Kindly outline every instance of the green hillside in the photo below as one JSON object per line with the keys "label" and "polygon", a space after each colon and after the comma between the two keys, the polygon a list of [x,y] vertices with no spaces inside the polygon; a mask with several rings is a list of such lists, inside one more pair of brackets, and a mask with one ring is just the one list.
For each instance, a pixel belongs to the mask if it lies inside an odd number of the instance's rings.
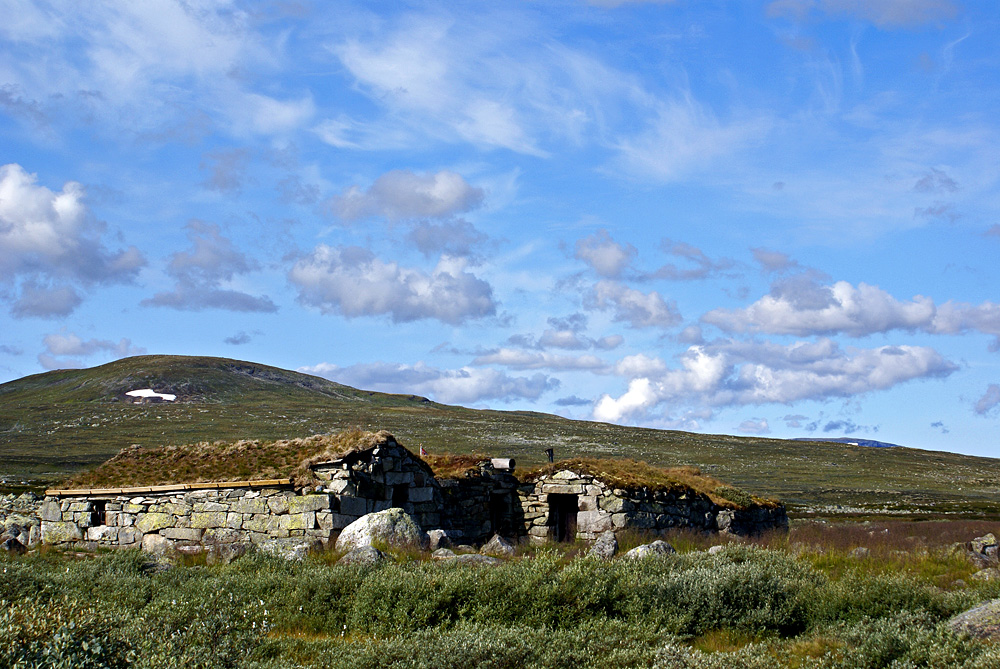
{"label": "green hillside", "polygon": [[[521,465],[543,464],[545,448],[554,448],[557,457],[627,457],[666,467],[690,465],[757,495],[781,498],[800,514],[816,510],[825,515],[847,512],[877,513],[919,511],[1000,517],[1000,460],[902,448],[872,448],[835,444],[655,430],[569,420],[541,413],[475,410],[438,404],[421,397],[367,392],[307,375],[253,363],[217,358],[173,356],[139,356],[84,370],[66,370],[36,375],[0,385],[0,478],[52,482],[101,463],[131,444],[154,446],[219,440],[296,438],[358,426],[367,430],[389,429],[406,447],[437,453],[474,453],[515,457]],[[179,395],[178,403],[134,405],[123,400],[126,391],[146,387]]]}

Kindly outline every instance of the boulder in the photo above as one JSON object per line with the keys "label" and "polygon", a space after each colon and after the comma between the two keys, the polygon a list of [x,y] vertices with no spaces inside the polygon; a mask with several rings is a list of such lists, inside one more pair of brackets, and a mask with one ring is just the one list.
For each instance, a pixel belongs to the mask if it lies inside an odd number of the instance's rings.
{"label": "boulder", "polygon": [[[970,543],[970,547],[973,552],[984,555],[987,555],[991,552],[996,556],[996,548],[998,545],[998,541],[996,537],[993,533],[989,533],[983,536],[973,539]],[[989,551],[990,547],[995,550]]]}
{"label": "boulder", "polygon": [[259,548],[262,552],[289,560],[302,561],[308,553],[322,549],[322,542],[317,539],[305,537],[291,537],[289,538],[276,538],[268,539],[259,544]]}
{"label": "boulder", "polygon": [[445,530],[439,529],[435,529],[428,532],[429,542],[429,550],[433,552],[439,549],[448,549],[453,545],[451,539]]}
{"label": "boulder", "polygon": [[356,564],[367,565],[373,565],[381,563],[388,559],[385,553],[371,546],[362,546],[352,550],[340,558],[337,563],[339,565],[352,565]]}
{"label": "boulder", "polygon": [[513,557],[515,553],[515,547],[513,543],[498,534],[496,534],[481,548],[480,553],[488,556],[508,558]]}
{"label": "boulder", "polygon": [[27,551],[27,547],[14,537],[6,536],[0,543],[0,549],[10,554],[19,555],[24,555]]}
{"label": "boulder", "polygon": [[460,555],[451,560],[448,561],[449,564],[470,565],[494,565],[501,564],[503,561],[497,558],[485,555],[472,553]]}
{"label": "boulder", "polygon": [[632,559],[642,559],[650,557],[659,557],[676,553],[676,551],[671,545],[659,539],[648,544],[642,545],[632,549],[626,553],[624,557]]}
{"label": "boulder", "polygon": [[958,633],[964,633],[976,638],[996,641],[1000,641],[1000,599],[994,599],[966,611],[952,618],[948,623],[949,628]]}
{"label": "boulder", "polygon": [[978,581],[991,581],[1000,580],[1000,571],[996,568],[985,568],[971,575],[971,579]]}
{"label": "boulder", "polygon": [[618,550],[618,542],[615,533],[609,530],[601,534],[588,551],[588,556],[595,557],[604,560],[609,560],[617,554]]}
{"label": "boulder", "polygon": [[172,542],[168,539],[158,534],[148,534],[143,536],[141,543],[141,547],[143,551],[154,555],[161,556],[165,555],[171,552],[173,548]]}
{"label": "boulder", "polygon": [[351,523],[342,531],[335,544],[335,548],[340,551],[348,551],[364,546],[371,546],[376,543],[395,548],[413,548],[426,549],[429,544],[429,537],[419,526],[414,519],[399,508],[391,508],[384,511],[368,514]]}
{"label": "boulder", "polygon": [[456,558],[457,556],[455,552],[447,548],[440,548],[433,551],[431,557],[435,560],[448,560]]}
{"label": "boulder", "polygon": [[715,555],[721,553],[726,549],[725,545],[720,544],[716,545],[710,547],[707,551],[709,555]]}

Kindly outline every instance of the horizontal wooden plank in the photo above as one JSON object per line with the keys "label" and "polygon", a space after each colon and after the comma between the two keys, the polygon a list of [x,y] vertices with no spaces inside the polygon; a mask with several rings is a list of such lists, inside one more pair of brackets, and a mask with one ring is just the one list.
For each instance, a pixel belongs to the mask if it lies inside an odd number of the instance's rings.
{"label": "horizontal wooden plank", "polygon": [[215,482],[178,484],[124,488],[80,489],[47,489],[45,493],[48,496],[86,496],[109,495],[129,495],[145,493],[173,492],[193,490],[244,488],[279,487],[291,485],[291,478],[283,479],[269,479],[249,481]]}

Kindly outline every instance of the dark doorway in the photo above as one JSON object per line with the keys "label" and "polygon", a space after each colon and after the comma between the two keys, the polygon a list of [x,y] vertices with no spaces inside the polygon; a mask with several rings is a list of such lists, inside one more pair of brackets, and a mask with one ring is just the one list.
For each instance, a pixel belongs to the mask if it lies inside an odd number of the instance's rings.
{"label": "dark doorway", "polygon": [[392,496],[392,507],[397,508],[403,508],[408,501],[408,495],[409,485],[398,485],[393,487]]}
{"label": "dark doorway", "polygon": [[489,501],[489,509],[492,532],[506,536],[512,533],[509,520],[510,514],[510,495],[504,494],[491,494]]}
{"label": "dark doorway", "polygon": [[549,510],[549,523],[555,530],[555,541],[566,542],[575,541],[577,529],[578,495],[568,494],[548,494]]}
{"label": "dark doorway", "polygon": [[106,525],[106,500],[97,500],[92,502],[91,507],[90,522],[90,526],[94,527]]}

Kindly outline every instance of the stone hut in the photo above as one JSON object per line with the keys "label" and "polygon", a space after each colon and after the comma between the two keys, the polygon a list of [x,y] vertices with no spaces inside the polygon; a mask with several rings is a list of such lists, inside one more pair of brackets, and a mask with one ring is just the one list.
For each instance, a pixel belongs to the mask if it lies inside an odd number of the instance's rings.
{"label": "stone hut", "polygon": [[[284,553],[329,544],[351,523],[372,512],[401,507],[426,531],[441,529],[456,543],[480,543],[497,534],[536,542],[594,539],[604,531],[630,529],[653,531],[680,528],[748,534],[788,526],[783,505],[746,498],[753,503],[735,504],[684,485],[641,484],[614,477],[614,463],[573,461],[516,478],[513,459],[484,460],[449,477],[437,476],[428,463],[399,444],[389,433],[363,434],[351,446],[315,454],[299,464],[292,477],[209,483],[181,483],[159,486],[49,490],[39,512],[41,541],[52,544],[73,544],[89,548],[140,546],[148,550],[211,550],[234,555],[252,544]],[[664,471],[639,463],[629,463],[634,471],[663,479]]]}
{"label": "stone hut", "polygon": [[520,491],[526,533],[533,543],[542,543],[550,541],[595,540],[603,531],[629,529],[653,532],[681,528],[746,535],[756,534],[766,530],[787,528],[788,521],[784,506],[780,504],[755,502],[745,506],[715,502],[709,495],[681,486],[648,486],[625,488],[612,485],[596,475],[569,468],[543,475]]}

